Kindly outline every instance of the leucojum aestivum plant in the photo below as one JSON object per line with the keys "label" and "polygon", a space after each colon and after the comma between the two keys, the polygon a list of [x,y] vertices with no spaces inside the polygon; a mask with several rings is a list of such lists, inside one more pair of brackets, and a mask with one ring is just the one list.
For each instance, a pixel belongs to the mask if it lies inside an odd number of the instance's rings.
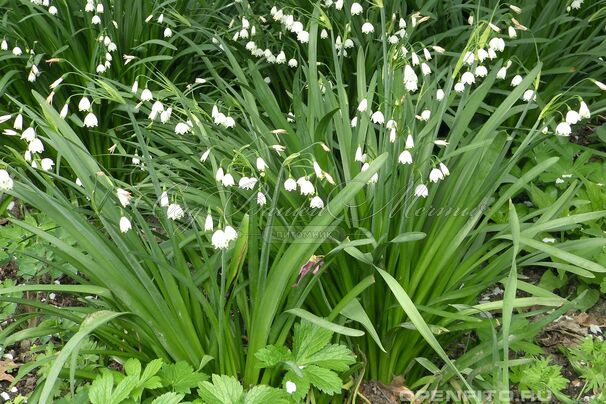
{"label": "leucojum aestivum plant", "polygon": [[[311,383],[287,364],[298,358],[296,325],[301,320],[337,334],[364,362],[364,377],[389,382],[394,375],[405,375],[410,386],[441,386],[460,391],[480,386],[509,391],[509,349],[540,325],[522,328],[525,307],[558,315],[566,300],[516,278],[518,268],[540,264],[589,275],[606,269],[573,253],[579,248],[602,248],[605,239],[589,238],[552,244],[538,240],[537,235],[603,217],[604,211],[560,217],[579,185],[573,182],[553,206],[519,217],[511,200],[558,158],[549,158],[517,177],[512,172],[545,137],[569,136],[574,126],[591,118],[590,106],[605,85],[588,77],[578,85],[588,90],[583,99],[574,90],[541,93],[546,68],[540,58],[529,65],[515,56],[520,37],[532,30],[532,18],[517,6],[470,7],[463,23],[454,6],[451,24],[434,17],[432,3],[412,12],[404,2],[345,2],[341,0],[299,5],[238,2],[212,12],[221,25],[208,30],[209,19],[178,7],[140,2],[125,19],[126,2],[85,2],[75,21],[88,31],[96,51],[94,72],[65,58],[54,77],[40,62],[55,55],[38,53],[37,47],[8,32],[2,44],[2,55],[27,73],[29,82],[12,79],[5,116],[0,117],[7,138],[0,181],[3,193],[47,214],[78,242],[72,245],[39,228],[11,216],[10,220],[52,244],[58,257],[78,272],[66,271],[74,285],[23,285],[1,290],[3,300],[38,306],[41,316],[56,319],[63,334],[71,336],[38,390],[41,402],[52,397],[54,383],[83,339],[96,338],[120,360],[183,362],[206,372],[239,378],[247,386],[260,383],[283,387],[291,399],[302,400]],[[491,341],[481,341],[455,360],[443,348],[470,329],[493,327],[495,312],[503,315]],[[24,291],[50,291],[74,294],[84,306],[74,311],[9,296]],[[32,18],[67,18],[74,5],[33,5],[41,14]],[[157,36],[140,45],[125,40],[125,28],[137,33],[149,25]],[[482,292],[499,282],[506,286],[504,299],[478,304]],[[196,63],[181,72],[174,64],[184,53]],[[5,345],[27,337],[27,333],[2,333]],[[477,369],[497,362],[498,373],[480,377]],[[509,214],[506,224],[492,220],[505,209]],[[16,331],[28,318],[24,317],[8,331]],[[324,394],[341,392],[332,386]]]}

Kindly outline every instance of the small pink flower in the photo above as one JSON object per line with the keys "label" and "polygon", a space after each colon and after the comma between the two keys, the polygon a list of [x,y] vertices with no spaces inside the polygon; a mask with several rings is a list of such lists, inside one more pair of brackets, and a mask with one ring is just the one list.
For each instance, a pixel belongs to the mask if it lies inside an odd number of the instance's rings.
{"label": "small pink flower", "polygon": [[299,278],[296,284],[292,285],[292,287],[297,287],[303,278],[313,269],[314,276],[319,270],[324,263],[323,256],[312,255],[306,264],[301,267],[299,273]]}

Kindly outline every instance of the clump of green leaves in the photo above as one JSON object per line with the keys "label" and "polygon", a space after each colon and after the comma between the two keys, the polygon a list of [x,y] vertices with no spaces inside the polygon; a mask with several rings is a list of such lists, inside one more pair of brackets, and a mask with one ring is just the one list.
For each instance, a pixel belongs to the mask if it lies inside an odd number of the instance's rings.
{"label": "clump of green leaves", "polygon": [[152,390],[162,388],[162,380],[158,374],[162,366],[162,359],[157,359],[148,363],[143,371],[140,361],[135,359],[129,359],[124,364],[125,375],[117,372],[112,372],[106,369],[102,370],[101,375],[92,382],[89,392],[89,398],[92,404],[108,404],[128,402],[139,402],[142,396],[144,390]]}
{"label": "clump of green leaves", "polygon": [[[356,361],[352,352],[346,346],[330,343],[333,333],[329,330],[316,326],[307,321],[303,321],[295,327],[292,351],[284,346],[269,345],[259,351],[255,355],[259,362],[259,366],[263,368],[280,367],[286,370],[283,380],[283,385],[292,393],[292,397],[296,400],[301,400],[307,395],[311,387],[317,388],[320,392],[331,395],[340,393],[343,383],[337,372],[347,371],[350,365]],[[287,384],[294,383],[296,390],[292,391]]]}
{"label": "clump of green leaves", "polygon": [[190,394],[193,389],[209,378],[206,374],[196,371],[187,362],[165,363],[160,359],[152,360],[143,370],[139,359],[129,359],[124,364],[124,373],[103,369],[100,374],[92,383],[88,392],[89,399],[92,404],[135,403],[141,402],[144,395],[156,395],[160,393],[152,402],[156,404],[163,403],[177,403],[182,401],[186,395]]}
{"label": "clump of green leaves", "polygon": [[219,375],[212,375],[212,382],[207,381],[203,382],[199,385],[198,393],[202,400],[196,400],[192,403],[223,404],[251,404],[276,403],[280,404],[289,402],[284,390],[274,388],[264,385],[258,385],[245,392],[240,382],[235,378],[231,376]]}
{"label": "clump of green leaves", "polygon": [[[59,276],[60,272],[49,267],[49,264],[55,259],[55,255],[50,245],[37,236],[19,226],[12,224],[4,224],[0,233],[0,266],[15,264],[18,269],[18,276],[28,279],[44,274],[44,271],[49,270],[51,277],[55,278]],[[23,217],[23,221],[29,225],[51,232],[57,237],[61,238],[67,243],[71,245],[74,243],[73,239],[50,220],[48,216],[42,213],[28,214]]]}
{"label": "clump of green leaves", "polygon": [[187,402],[198,404],[261,404],[269,402],[278,403],[289,403],[285,391],[264,385],[254,386],[247,392],[235,377],[213,374],[210,382],[207,375],[193,369],[191,365],[183,361],[172,364],[166,364],[160,359],[152,360],[143,370],[139,359],[129,359],[124,364],[124,373],[103,369],[98,377],[92,383],[88,392],[89,401],[93,404],[108,404],[149,402],[153,398],[152,404],[175,404],[180,403],[189,396],[196,387],[198,396]]}
{"label": "clump of green leaves", "polygon": [[551,364],[550,358],[541,358],[517,367],[512,368],[511,381],[518,384],[519,391],[525,395],[529,392],[542,401],[549,401],[552,395],[559,395],[564,388],[568,385],[568,380],[561,375],[562,366]]}
{"label": "clump of green leaves", "polygon": [[194,371],[193,367],[186,362],[182,361],[172,364],[164,364],[159,373],[163,386],[169,388],[174,392],[182,394],[190,394],[191,390],[200,383],[208,379],[208,376],[198,371]]}
{"label": "clump of green leaves", "polygon": [[577,347],[568,350],[568,358],[575,370],[586,383],[585,388],[591,390],[594,394],[604,396],[604,389],[606,385],[606,344],[605,342],[591,336],[587,336]]}

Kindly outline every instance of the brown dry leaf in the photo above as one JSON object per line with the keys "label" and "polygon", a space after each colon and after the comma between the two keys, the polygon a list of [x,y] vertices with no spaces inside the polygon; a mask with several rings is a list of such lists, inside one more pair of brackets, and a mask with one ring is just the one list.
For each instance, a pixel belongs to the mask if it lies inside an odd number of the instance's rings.
{"label": "brown dry leaf", "polygon": [[560,319],[560,320],[549,325],[545,328],[538,340],[543,346],[549,347],[557,345],[567,347],[573,347],[579,344],[587,334],[587,327],[582,325],[588,316],[584,313],[574,316],[567,316]]}
{"label": "brown dry leaf", "polygon": [[394,377],[390,386],[389,387],[394,394],[400,401],[404,399],[408,402],[417,402],[415,397],[415,393],[404,385],[404,378],[401,376]]}
{"label": "brown dry leaf", "polygon": [[9,372],[18,367],[20,366],[18,365],[11,360],[0,360],[0,381],[6,381],[11,382],[15,379],[14,378]]}
{"label": "brown dry leaf", "polygon": [[585,327],[588,327],[592,325],[596,325],[602,327],[606,327],[606,318],[605,318],[594,313],[588,312],[590,313],[582,313],[573,316],[574,320],[581,325]]}

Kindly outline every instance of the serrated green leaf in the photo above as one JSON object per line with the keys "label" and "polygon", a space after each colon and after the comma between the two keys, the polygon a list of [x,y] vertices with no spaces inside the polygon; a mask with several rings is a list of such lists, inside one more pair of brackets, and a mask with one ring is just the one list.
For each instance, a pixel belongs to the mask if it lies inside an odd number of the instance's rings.
{"label": "serrated green leaf", "polygon": [[141,364],[139,360],[133,358],[129,358],[124,364],[124,370],[127,376],[135,376],[138,380],[141,374]]}
{"label": "serrated green leaf", "polygon": [[351,350],[344,345],[331,344],[331,345],[326,346],[319,351],[312,355],[302,362],[298,362],[299,365],[303,365],[312,364],[329,369],[337,371],[346,371],[351,364],[355,363],[355,358]]}
{"label": "serrated green leaf", "polygon": [[159,373],[163,386],[171,388],[174,392],[178,393],[189,394],[192,388],[195,388],[201,382],[205,381],[208,377],[208,376],[202,373],[194,371],[192,366],[186,362],[180,361],[173,364],[164,364]]}
{"label": "serrated green leaf", "polygon": [[329,344],[333,333],[326,329],[317,326],[307,321],[302,320],[301,323],[295,326],[295,331],[293,347],[293,353],[298,363],[303,362],[309,357],[319,351],[324,347]]}
{"label": "serrated green leaf", "polygon": [[292,353],[286,346],[282,346],[269,345],[255,353],[255,357],[259,360],[258,366],[263,368],[268,367],[272,367],[276,365],[281,362],[292,360],[294,359]]}
{"label": "serrated green leaf", "polygon": [[163,387],[160,376],[152,376],[143,383],[143,388],[146,389],[155,389]]}
{"label": "serrated green leaf", "polygon": [[158,397],[151,402],[151,404],[177,404],[181,402],[183,400],[184,396],[183,394],[179,394],[175,392],[168,392]]}
{"label": "serrated green leaf", "polygon": [[207,381],[200,383],[198,392],[201,398],[208,404],[236,404],[243,394],[243,390],[242,386],[236,378],[229,376],[212,374],[212,383]]}
{"label": "serrated green leaf", "polygon": [[310,384],[317,388],[325,394],[331,395],[340,393],[342,389],[342,380],[336,373],[328,369],[314,365],[310,365],[303,368],[302,372],[307,380],[309,380]]}
{"label": "serrated green leaf", "polygon": [[289,403],[286,392],[284,390],[278,389],[263,385],[259,385],[253,387],[248,391],[244,397],[243,402],[245,404],[264,404],[268,403],[277,404],[284,404]]}
{"label": "serrated green leaf", "polygon": [[160,371],[161,367],[162,367],[163,361],[162,359],[157,359],[150,361],[147,365],[141,376],[141,380],[143,381],[149,379]]}
{"label": "serrated green leaf", "polygon": [[112,390],[113,386],[113,377],[111,373],[107,370],[103,368],[101,375],[96,378],[93,381],[89,390],[89,399],[92,404],[106,404],[111,403]]}
{"label": "serrated green leaf", "polygon": [[120,403],[127,399],[131,394],[139,385],[139,377],[134,375],[130,375],[123,378],[117,385],[112,393],[111,398],[111,403]]}

